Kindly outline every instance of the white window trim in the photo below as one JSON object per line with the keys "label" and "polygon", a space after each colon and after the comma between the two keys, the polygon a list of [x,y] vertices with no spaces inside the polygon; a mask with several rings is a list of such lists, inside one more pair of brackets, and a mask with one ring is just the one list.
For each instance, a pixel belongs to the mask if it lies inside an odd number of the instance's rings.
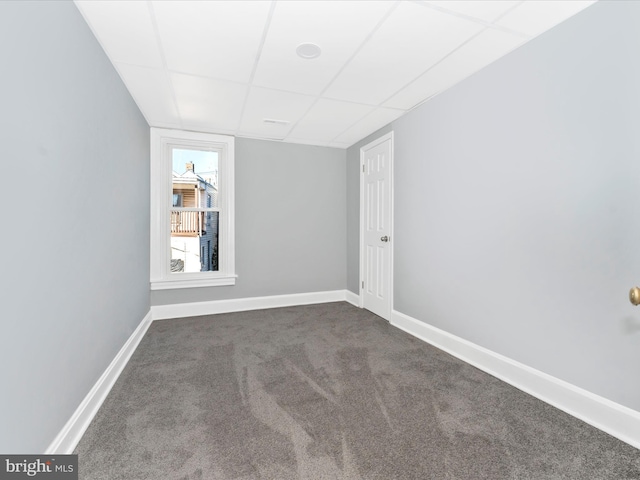
{"label": "white window trim", "polygon": [[[156,128],[150,128],[151,146],[151,161],[150,170],[151,184],[150,277],[151,290],[157,290],[228,285],[234,285],[236,277],[235,270],[234,205],[234,137],[221,135]],[[220,210],[219,221],[220,229],[219,238],[219,272],[194,272],[170,273],[170,212],[172,201],[172,168],[171,147],[197,148],[219,151],[219,184],[221,188],[218,199]]]}

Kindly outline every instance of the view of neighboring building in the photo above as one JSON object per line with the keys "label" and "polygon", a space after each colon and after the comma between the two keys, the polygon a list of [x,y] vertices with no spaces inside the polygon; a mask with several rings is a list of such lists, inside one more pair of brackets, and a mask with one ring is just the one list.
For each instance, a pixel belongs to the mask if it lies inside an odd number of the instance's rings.
{"label": "view of neighboring building", "polygon": [[215,177],[203,178],[194,171],[194,163],[188,162],[185,167],[185,172],[181,174],[173,171],[173,208],[171,214],[171,272],[180,272],[218,271],[218,212],[193,211],[183,210],[189,208],[209,208],[217,206],[218,197],[217,182]]}

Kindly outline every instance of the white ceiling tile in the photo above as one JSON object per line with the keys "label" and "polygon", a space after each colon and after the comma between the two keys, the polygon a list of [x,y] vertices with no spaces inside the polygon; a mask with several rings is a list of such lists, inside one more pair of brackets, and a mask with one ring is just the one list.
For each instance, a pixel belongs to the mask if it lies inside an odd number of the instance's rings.
{"label": "white ceiling tile", "polygon": [[236,130],[240,120],[241,110],[246,94],[247,86],[240,84],[226,81],[173,73],[170,77],[179,107],[179,112],[185,128],[189,126],[203,128],[207,131],[231,132]]}
{"label": "white ceiling tile", "polygon": [[497,25],[530,35],[531,36],[536,36],[574,15],[585,8],[595,3],[595,1],[561,0],[556,0],[552,1],[546,0],[528,0],[520,5],[496,22]]}
{"label": "white ceiling tile", "polygon": [[379,107],[338,136],[333,139],[332,144],[346,144],[349,146],[357,142],[368,135],[398,118],[406,112],[402,110]]}
{"label": "white ceiling tile", "polygon": [[[500,0],[496,1],[457,0],[391,1],[188,1],[76,1],[77,6],[107,53],[150,125],[265,138],[283,138],[288,142],[345,147],[374,131],[405,111],[446,89],[533,37],[595,2],[587,1]],[[322,49],[322,55],[313,61],[297,58],[295,49],[302,42],[316,42]],[[262,123],[263,118],[291,121],[286,126]]]}
{"label": "white ceiling tile", "polygon": [[[294,2],[290,1],[277,3],[254,79],[254,85],[316,95],[320,93],[362,43],[371,31],[391,8],[395,2],[387,1],[310,1]],[[314,43],[321,47],[322,53],[317,59],[309,60],[298,57],[295,49],[300,43]]]}
{"label": "white ceiling tile", "polygon": [[147,2],[85,1],[77,1],[76,4],[112,62],[121,62],[138,65],[159,68],[163,65]]}
{"label": "white ceiling tile", "polygon": [[326,97],[369,104],[378,105],[405,85],[413,80],[436,62],[483,28],[479,24],[413,3],[402,3],[397,8],[355,57],[325,93]]}
{"label": "white ceiling tile", "polygon": [[173,71],[241,82],[249,82],[258,53],[271,2],[261,1],[237,1],[233,2],[211,1],[153,1],[153,7],[168,68]]}
{"label": "white ceiling tile", "polygon": [[453,53],[406,88],[402,90],[384,104],[389,107],[409,109],[437,93],[452,86],[526,42],[526,39],[516,35],[488,28]]}
{"label": "white ceiling tile", "polygon": [[175,104],[169,80],[165,71],[161,69],[156,69],[125,64],[116,64],[117,69],[135,101],[138,106],[151,126],[180,126],[181,122]]}
{"label": "white ceiling tile", "polygon": [[316,139],[319,141],[328,143],[365,116],[371,112],[374,108],[368,106],[345,102],[324,99],[320,99],[311,109],[303,119],[294,127],[289,137],[299,139]]}
{"label": "white ceiling tile", "polygon": [[519,4],[522,0],[486,0],[482,1],[474,0],[435,0],[422,2],[429,5],[452,12],[479,19],[485,22],[492,22],[502,15],[510,9]]}
{"label": "white ceiling tile", "polygon": [[[256,87],[252,87],[248,96],[238,134],[245,135],[253,134],[268,138],[284,138],[298,121],[307,111],[315,101],[316,97]],[[276,120],[288,121],[285,125],[264,122],[265,118]]]}

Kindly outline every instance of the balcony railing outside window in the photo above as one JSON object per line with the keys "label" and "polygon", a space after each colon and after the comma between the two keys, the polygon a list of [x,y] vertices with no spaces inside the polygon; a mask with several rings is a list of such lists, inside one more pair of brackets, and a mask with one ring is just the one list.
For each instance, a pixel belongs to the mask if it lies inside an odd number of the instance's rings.
{"label": "balcony railing outside window", "polygon": [[171,234],[174,236],[193,236],[205,234],[206,229],[206,225],[204,221],[205,212],[179,211],[175,211],[171,210]]}

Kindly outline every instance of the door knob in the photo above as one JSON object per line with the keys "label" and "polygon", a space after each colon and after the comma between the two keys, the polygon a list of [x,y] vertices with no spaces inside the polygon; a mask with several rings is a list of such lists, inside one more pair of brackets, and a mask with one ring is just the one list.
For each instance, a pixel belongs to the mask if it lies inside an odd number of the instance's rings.
{"label": "door knob", "polygon": [[631,289],[629,293],[629,298],[631,303],[636,306],[640,304],[640,288],[636,286]]}
{"label": "door knob", "polygon": [[389,241],[389,237],[388,236],[384,236],[379,239],[383,242],[387,242]]}

